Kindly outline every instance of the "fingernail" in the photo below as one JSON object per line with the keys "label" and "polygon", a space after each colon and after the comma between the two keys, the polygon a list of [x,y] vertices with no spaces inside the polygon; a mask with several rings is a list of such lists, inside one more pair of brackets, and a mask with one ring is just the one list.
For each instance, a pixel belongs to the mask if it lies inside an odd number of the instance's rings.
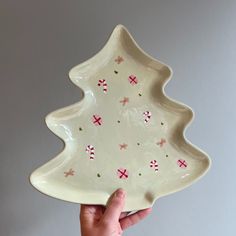
{"label": "fingernail", "polygon": [[125,195],[125,193],[123,189],[118,189],[115,194],[116,197],[123,198]]}

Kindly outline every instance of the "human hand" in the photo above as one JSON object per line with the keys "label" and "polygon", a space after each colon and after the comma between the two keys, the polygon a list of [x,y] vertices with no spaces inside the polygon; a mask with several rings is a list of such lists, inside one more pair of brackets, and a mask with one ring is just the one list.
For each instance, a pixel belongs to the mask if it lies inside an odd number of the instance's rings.
{"label": "human hand", "polygon": [[119,189],[115,191],[109,200],[106,209],[104,206],[96,205],[81,205],[80,213],[81,233],[82,236],[121,236],[124,230],[133,225],[137,223],[144,218],[151,212],[151,208],[144,209],[137,212],[131,215],[127,212],[122,212],[124,206],[125,200],[125,193],[123,189]]}

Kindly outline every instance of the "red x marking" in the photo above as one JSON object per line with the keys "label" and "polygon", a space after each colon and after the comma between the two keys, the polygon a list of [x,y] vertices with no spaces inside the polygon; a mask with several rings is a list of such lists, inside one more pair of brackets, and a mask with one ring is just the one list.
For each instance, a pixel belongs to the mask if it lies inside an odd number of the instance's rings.
{"label": "red x marking", "polygon": [[138,83],[137,77],[133,75],[131,75],[130,74],[129,79],[130,84],[134,85]]}
{"label": "red x marking", "polygon": [[93,115],[93,123],[96,125],[101,125],[102,123],[102,118],[101,117],[97,115]]}
{"label": "red x marking", "polygon": [[117,170],[117,171],[119,178],[128,178],[128,174],[127,169],[120,168],[120,169]]}
{"label": "red x marking", "polygon": [[179,159],[177,162],[180,168],[181,167],[182,168],[186,168],[187,166],[187,162],[184,160]]}

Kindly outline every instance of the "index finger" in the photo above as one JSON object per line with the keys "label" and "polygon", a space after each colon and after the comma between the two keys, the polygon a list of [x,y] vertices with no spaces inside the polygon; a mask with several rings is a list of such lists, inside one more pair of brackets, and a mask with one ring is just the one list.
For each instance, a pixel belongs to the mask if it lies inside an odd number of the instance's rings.
{"label": "index finger", "polygon": [[113,222],[115,221],[119,221],[119,218],[123,209],[125,201],[125,193],[123,189],[118,189],[112,196],[108,202],[108,204],[103,216],[103,221]]}

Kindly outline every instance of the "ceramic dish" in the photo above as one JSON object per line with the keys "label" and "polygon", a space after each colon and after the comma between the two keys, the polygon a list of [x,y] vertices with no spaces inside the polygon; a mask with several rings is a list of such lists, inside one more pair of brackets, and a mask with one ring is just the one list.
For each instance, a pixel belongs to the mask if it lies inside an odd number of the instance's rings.
{"label": "ceramic dish", "polygon": [[33,186],[40,191],[50,196],[71,202],[89,204],[106,204],[108,199],[114,190],[121,187],[126,191],[127,197],[124,211],[143,209],[152,206],[155,200],[160,197],[180,190],[190,185],[206,173],[211,163],[208,155],[187,141],[184,135],[185,128],[193,118],[193,111],[188,107],[167,97],[163,88],[172,75],[170,67],[146,54],[137,44],[124,26],[117,25],[106,44],[95,56],[71,69],[69,76],[73,83],[83,90],[83,99],[79,102],[51,113],[45,119],[49,129],[64,141],[65,145],[64,150],[53,159],[31,173],[30,180]]}

